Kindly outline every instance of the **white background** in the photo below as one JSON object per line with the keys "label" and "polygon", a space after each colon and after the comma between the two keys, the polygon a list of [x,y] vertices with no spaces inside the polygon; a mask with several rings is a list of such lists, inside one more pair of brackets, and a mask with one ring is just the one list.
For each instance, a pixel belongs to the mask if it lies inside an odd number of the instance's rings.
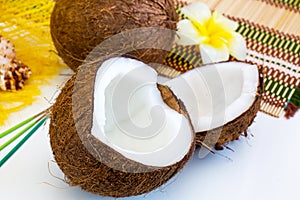
{"label": "white background", "polygon": [[[216,155],[210,155],[203,159],[199,159],[196,152],[193,158],[179,174],[165,185],[148,194],[124,199],[145,200],[180,200],[184,199],[193,200],[230,200],[263,200],[267,199],[278,200],[286,199],[293,200],[299,199],[300,161],[299,151],[300,133],[300,113],[290,120],[278,119],[259,113],[254,124],[250,127],[250,131],[254,136],[247,139],[243,138],[228,145],[236,152],[226,150],[219,152],[233,159],[231,161]],[[61,180],[64,176],[53,160],[48,133],[48,124],[35,133],[7,163],[0,168],[0,200],[80,200],[113,199],[91,194],[83,191],[77,187],[70,187]],[[48,101],[59,85],[55,85],[44,90],[46,100],[42,97],[39,102],[23,111],[12,116],[7,127],[0,127],[1,131],[15,123],[40,111],[48,105]],[[0,159],[4,156],[7,150],[0,153]]]}

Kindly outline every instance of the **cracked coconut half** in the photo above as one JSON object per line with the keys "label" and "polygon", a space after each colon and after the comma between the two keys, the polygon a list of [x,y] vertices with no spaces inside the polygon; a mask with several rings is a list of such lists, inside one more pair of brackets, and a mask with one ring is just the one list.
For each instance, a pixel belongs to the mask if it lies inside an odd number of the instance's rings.
{"label": "cracked coconut half", "polygon": [[157,84],[157,72],[151,67],[136,59],[121,57],[116,57],[105,60],[99,65],[92,65],[82,66],[77,74],[66,84],[53,107],[50,128],[50,134],[51,144],[56,161],[66,176],[71,185],[77,185],[87,191],[105,196],[122,197],[137,195],[149,192],[163,184],[181,170],[191,157],[195,148],[195,141],[194,132],[187,113],[181,101],[177,99],[168,87]]}
{"label": "cracked coconut half", "polygon": [[21,62],[22,61],[17,60],[14,47],[12,43],[8,40],[0,36],[0,90],[5,91],[9,90],[13,91],[25,88],[24,87],[25,81],[30,77],[31,73],[31,72],[30,68]]}
{"label": "cracked coconut half", "polygon": [[[258,91],[260,87],[259,71],[256,66],[238,62],[227,62],[194,69],[162,84],[157,83],[158,75],[156,71],[146,64],[133,58],[116,56],[104,59],[99,63],[88,63],[81,66],[79,71],[66,84],[53,107],[50,128],[50,139],[56,162],[64,173],[70,185],[78,186],[87,191],[105,196],[122,197],[137,195],[146,193],[162,185],[182,169],[194,152],[196,139],[199,145],[212,141],[205,138],[206,134],[219,130],[219,137],[215,140],[215,144],[222,144],[232,140],[251,124],[259,107]],[[196,130],[197,138],[193,137]]]}
{"label": "cracked coconut half", "polygon": [[259,74],[259,70],[257,66],[241,62],[223,62],[225,63],[212,64],[202,67],[196,68],[164,83],[170,88],[179,99],[183,101],[191,118],[192,123],[196,133],[197,146],[204,144],[217,149],[222,149],[222,145],[228,142],[238,139],[241,134],[247,134],[247,129],[252,123],[260,107],[260,95],[262,91],[262,81]]}

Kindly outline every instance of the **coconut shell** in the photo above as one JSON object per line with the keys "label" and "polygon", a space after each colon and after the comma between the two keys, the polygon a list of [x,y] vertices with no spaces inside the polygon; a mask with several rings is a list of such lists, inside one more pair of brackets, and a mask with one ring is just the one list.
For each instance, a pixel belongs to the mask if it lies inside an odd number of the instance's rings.
{"label": "coconut shell", "polygon": [[[65,175],[68,183],[72,186],[79,186],[86,191],[104,196],[117,197],[126,197],[146,193],[160,186],[179,172],[192,156],[195,148],[195,142],[191,143],[190,149],[186,155],[178,162],[170,166],[164,167],[159,167],[147,166],[126,158],[122,155],[103,143],[92,135],[91,131],[93,120],[93,102],[94,84],[97,65],[92,66],[88,66],[89,70],[85,70],[83,74],[75,74],[65,85],[53,106],[51,117],[50,130],[50,139],[51,145],[56,162]],[[188,120],[189,118],[182,103],[176,99],[172,92],[166,87],[158,85],[158,87],[164,97],[163,99],[167,99],[178,112],[184,114]],[[192,127],[190,132],[194,133]]]}
{"label": "coconut shell", "polygon": [[[162,64],[172,46],[175,35],[175,31],[170,32],[167,34],[157,33],[157,31],[139,30],[134,33],[128,34],[119,34],[128,30],[132,30],[143,27],[157,27],[166,29],[175,30],[178,19],[173,0],[77,0],[72,1],[66,0],[61,0],[56,2],[54,9],[51,16],[51,35],[59,56],[61,56],[66,64],[75,71],[83,62],[87,56],[94,48],[114,35],[118,34],[118,37],[117,42],[114,41],[109,45],[102,48],[100,53],[107,53],[107,55],[123,49],[123,53],[132,54],[141,60],[146,63],[153,62]],[[156,47],[158,44],[159,48]]]}
{"label": "coconut shell", "polygon": [[[221,150],[223,149],[223,145],[229,142],[236,140],[244,133],[244,136],[247,136],[247,131],[248,127],[252,124],[260,108],[261,100],[261,96],[263,89],[263,81],[261,77],[260,76],[259,85],[257,89],[257,94],[253,103],[248,109],[237,118],[225,124],[224,126],[213,129],[208,131],[198,132],[196,134],[196,146],[201,147],[204,141],[206,145],[210,146],[214,146],[216,150]],[[218,139],[215,138],[218,137]]]}

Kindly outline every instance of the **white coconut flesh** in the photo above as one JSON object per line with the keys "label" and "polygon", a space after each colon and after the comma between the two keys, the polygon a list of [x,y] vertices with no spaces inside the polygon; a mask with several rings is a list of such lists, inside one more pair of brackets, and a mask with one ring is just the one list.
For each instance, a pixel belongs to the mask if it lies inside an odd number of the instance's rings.
{"label": "white coconut flesh", "polygon": [[166,81],[164,84],[170,87],[177,97],[182,100],[190,116],[194,128],[196,132],[201,132],[210,130],[224,125],[237,118],[250,108],[253,104],[255,100],[259,83],[259,72],[257,66],[239,62],[226,62],[224,63],[219,63],[193,69],[173,79]]}
{"label": "white coconut flesh", "polygon": [[147,65],[135,59],[119,57],[109,59],[102,63],[96,74],[94,93],[94,100],[93,123],[91,133],[103,143],[107,145],[127,158],[145,165],[161,167],[173,165],[179,161],[189,152],[193,138],[193,132],[191,128],[190,123],[183,115],[175,111],[165,104],[157,87],[157,72]]}

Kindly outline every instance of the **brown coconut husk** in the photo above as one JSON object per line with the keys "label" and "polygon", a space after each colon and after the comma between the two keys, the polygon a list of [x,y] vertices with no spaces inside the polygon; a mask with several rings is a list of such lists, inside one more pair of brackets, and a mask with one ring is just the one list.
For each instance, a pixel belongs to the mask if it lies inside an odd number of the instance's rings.
{"label": "brown coconut husk", "polygon": [[[52,111],[50,129],[50,139],[51,145],[56,162],[65,175],[68,183],[73,186],[79,186],[86,191],[104,196],[117,197],[124,197],[142,194],[149,192],[162,185],[180,171],[194,153],[195,143],[191,143],[190,149],[181,161],[170,166],[164,167],[160,167],[146,166],[126,158],[94,137],[91,133],[93,118],[93,99],[94,83],[97,65],[89,66],[89,70],[84,72],[84,76],[74,75],[66,84],[53,107]],[[188,120],[188,115],[183,105],[166,86],[158,86],[162,95],[178,112],[184,114]],[[79,88],[75,85],[79,83]],[[104,158],[107,162],[102,162]]]}
{"label": "brown coconut husk", "polygon": [[259,85],[257,89],[257,93],[254,101],[252,105],[243,113],[237,118],[225,124],[224,126],[213,129],[208,131],[198,132],[196,134],[196,146],[201,147],[205,140],[205,145],[210,146],[210,147],[214,146],[216,150],[223,150],[223,145],[224,145],[229,142],[236,140],[238,140],[241,135],[243,134],[243,136],[247,137],[247,131],[249,127],[253,123],[255,118],[257,114],[260,109],[261,99],[261,95],[263,91],[263,80],[261,76],[259,79]]}
{"label": "brown coconut husk", "polygon": [[[175,30],[178,18],[173,0],[145,0],[141,1],[135,0],[77,0],[73,1],[65,0],[61,0],[56,2],[51,18],[51,33],[54,44],[59,54],[67,65],[75,71],[82,63],[88,54],[98,45],[114,35],[121,33],[125,31],[143,27],[156,27]],[[174,39],[175,31],[168,34],[155,34],[146,30],[140,30],[134,36],[124,35],[119,35],[120,39],[118,44],[113,44],[102,52],[108,51],[107,55],[117,51],[119,47],[124,50],[127,47],[133,47],[130,52],[121,52],[123,53],[132,54],[141,60],[146,63],[153,62],[162,64],[168,52],[162,49],[171,49]],[[138,47],[146,43],[152,45],[159,44],[165,47],[160,50],[148,48],[140,49]]]}
{"label": "brown coconut husk", "polygon": [[[224,145],[229,142],[236,140],[243,134],[247,137],[247,131],[248,127],[252,124],[257,114],[260,109],[261,97],[263,90],[263,78],[259,76],[259,85],[257,89],[257,94],[255,99],[252,105],[248,109],[237,118],[231,121],[220,127],[218,127],[208,131],[196,132],[196,143],[197,147],[205,146],[205,148],[210,147],[214,147],[218,150],[222,150]],[[186,54],[191,54],[199,59],[201,56],[200,55],[199,48],[195,45],[185,46],[176,45],[177,50],[175,49],[175,53],[170,53],[165,63],[169,67],[175,70],[170,70],[164,67],[158,69],[159,73],[171,78],[177,77],[180,73],[183,73],[196,67],[191,64],[186,57]],[[240,63],[231,56],[230,60],[233,60]],[[205,65],[202,64],[198,67],[205,66]],[[182,63],[187,63],[187,65],[183,65]],[[198,64],[202,62],[199,60]]]}

